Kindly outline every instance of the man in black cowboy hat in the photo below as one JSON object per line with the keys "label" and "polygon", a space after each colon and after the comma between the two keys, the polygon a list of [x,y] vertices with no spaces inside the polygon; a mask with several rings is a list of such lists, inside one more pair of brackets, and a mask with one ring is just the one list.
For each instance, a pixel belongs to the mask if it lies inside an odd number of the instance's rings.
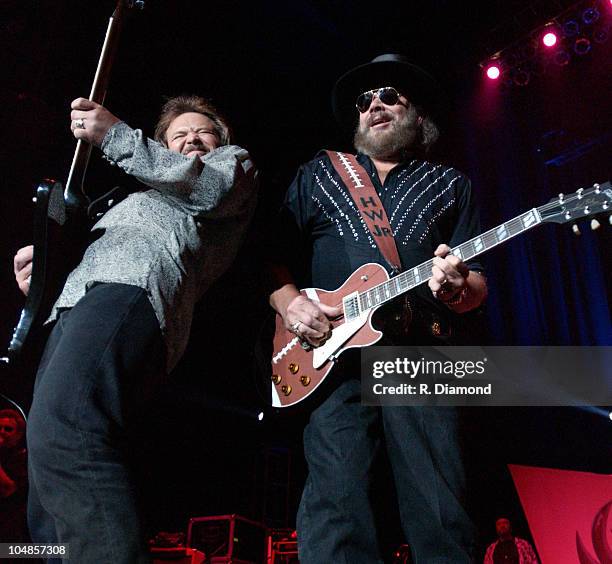
{"label": "man in black cowboy hat", "polygon": [[[335,388],[312,413],[304,435],[304,446],[309,472],[298,515],[298,535],[301,563],[343,562],[356,563],[382,562],[371,503],[372,467],[384,444],[393,472],[402,527],[410,545],[414,563],[464,563],[473,561],[473,526],[462,505],[464,474],[457,438],[457,420],[454,408],[428,407],[373,407],[360,404],[359,364],[351,364],[350,353],[344,353],[331,379]],[[444,108],[442,93],[431,75],[398,55],[383,55],[342,75],[333,89],[333,110],[340,123],[353,131],[357,167],[363,167],[384,207],[402,268],[406,270],[435,256],[428,286],[420,286],[394,310],[380,311],[388,344],[430,344],[453,343],[455,322],[480,306],[488,293],[481,266],[476,262],[465,263],[449,253],[451,248],[479,234],[479,221],[472,200],[469,180],[455,169],[429,162],[423,158],[438,137],[437,122]],[[295,283],[334,291],[362,264],[378,263],[397,268],[380,249],[385,230],[368,229],[366,219],[333,163],[333,153],[322,153],[301,167],[286,196],[281,216],[286,223],[285,248],[275,262],[276,289],[270,296],[271,306],[282,316],[286,328],[315,347],[325,341],[331,330],[330,320],[343,312],[300,294]],[[311,262],[307,266],[298,262],[306,250]],[[371,198],[362,198],[367,209]]]}

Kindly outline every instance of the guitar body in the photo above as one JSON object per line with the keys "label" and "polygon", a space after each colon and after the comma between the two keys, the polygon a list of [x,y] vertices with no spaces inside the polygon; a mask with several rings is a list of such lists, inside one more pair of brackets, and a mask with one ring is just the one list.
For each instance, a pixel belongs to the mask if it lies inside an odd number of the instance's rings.
{"label": "guitar body", "polygon": [[[328,375],[340,354],[350,348],[370,346],[380,340],[383,334],[372,326],[372,316],[376,307],[361,315],[347,321],[345,317],[332,321],[333,328],[331,337],[320,347],[307,350],[302,347],[302,343],[296,335],[285,328],[281,316],[276,315],[271,368],[272,379],[271,398],[273,407],[288,407],[303,401],[319,387]],[[355,271],[338,290],[330,291],[311,288],[302,290],[302,294],[311,299],[333,306],[342,304],[344,298],[356,292],[363,292],[389,280],[388,272],[380,264],[368,263]]]}
{"label": "guitar body", "polygon": [[11,362],[20,356],[24,348],[49,316],[52,307],[59,296],[68,275],[81,259],[84,248],[79,242],[84,241],[88,225],[83,208],[66,206],[61,183],[46,178],[37,186],[33,242],[34,252],[29,292],[18,322],[7,350],[7,357]]}
{"label": "guitar body", "polygon": [[[303,401],[317,389],[328,375],[339,355],[349,348],[370,346],[379,340],[383,334],[372,326],[372,315],[382,305],[425,283],[431,277],[433,258],[390,278],[382,266],[372,263],[364,265],[355,271],[340,288],[332,292],[310,288],[301,293],[312,300],[335,306],[342,305],[344,314],[341,319],[332,322],[333,329],[330,338],[318,348],[303,347],[304,343],[294,334],[286,330],[281,317],[277,314],[271,366],[271,402],[274,407],[288,407]],[[590,189],[580,189],[568,196],[561,194],[543,205],[523,213],[518,216],[451,249],[451,253],[462,261],[466,261],[542,223],[564,223],[604,213],[609,215],[612,208],[612,186],[609,181],[602,184],[594,184]]]}

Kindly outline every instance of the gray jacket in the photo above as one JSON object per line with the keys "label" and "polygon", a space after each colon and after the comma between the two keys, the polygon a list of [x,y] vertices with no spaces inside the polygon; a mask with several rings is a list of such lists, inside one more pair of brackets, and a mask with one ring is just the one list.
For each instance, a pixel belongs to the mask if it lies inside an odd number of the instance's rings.
{"label": "gray jacket", "polygon": [[252,215],[256,201],[256,171],[247,151],[237,146],[223,146],[199,158],[185,156],[171,151],[121,122],[114,125],[105,136],[102,147],[105,158],[152,189],[132,194],[107,212],[93,227],[92,232],[101,231],[102,235],[89,245],[80,264],[69,276],[63,290],[52,311],[50,320],[56,319],[60,309],[73,307],[92,284],[99,282],[132,284],[146,290],[160,325],[167,347],[167,366],[170,371],[183,354],[189,337],[194,305],[206,290],[227,268],[234,258]]}

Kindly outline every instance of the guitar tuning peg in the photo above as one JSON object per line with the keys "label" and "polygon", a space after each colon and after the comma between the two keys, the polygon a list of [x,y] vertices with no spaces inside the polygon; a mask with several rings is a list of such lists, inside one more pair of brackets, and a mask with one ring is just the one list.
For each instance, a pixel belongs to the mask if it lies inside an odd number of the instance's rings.
{"label": "guitar tuning peg", "polygon": [[573,223],[575,224],[572,224],[572,229],[573,233],[577,236],[580,236],[581,234],[581,232],[577,224]]}
{"label": "guitar tuning peg", "polygon": [[596,219],[592,219],[590,225],[592,230],[594,231],[600,228],[601,226],[600,222]]}

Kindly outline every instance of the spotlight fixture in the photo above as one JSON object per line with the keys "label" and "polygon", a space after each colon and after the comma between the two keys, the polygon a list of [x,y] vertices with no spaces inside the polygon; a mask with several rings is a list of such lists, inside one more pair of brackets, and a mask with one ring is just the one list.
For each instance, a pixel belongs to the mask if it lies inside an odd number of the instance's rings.
{"label": "spotlight fixture", "polygon": [[572,37],[578,35],[580,28],[579,23],[575,20],[569,20],[564,23],[562,28],[563,30],[563,34],[567,37]]}
{"label": "spotlight fixture", "polygon": [[599,49],[599,44],[606,43],[612,34],[612,0],[577,0],[568,8],[556,15],[546,14],[547,22],[526,32],[521,37],[482,60],[479,65],[488,80],[497,80],[503,88],[511,88],[522,87],[540,80],[549,70],[551,66],[565,67],[580,57],[588,59],[587,55],[594,49]]}
{"label": "spotlight fixture", "polygon": [[571,58],[569,53],[564,49],[560,49],[555,52],[553,57],[553,61],[556,65],[561,66],[565,66],[569,64]]}
{"label": "spotlight fixture", "polygon": [[486,70],[486,74],[489,79],[494,80],[498,79],[501,73],[500,69],[498,65],[494,63],[493,63],[488,66]]}
{"label": "spotlight fixture", "polygon": [[551,31],[549,31],[543,36],[542,41],[545,46],[549,48],[554,46],[557,42],[557,35]]}
{"label": "spotlight fixture", "polygon": [[587,54],[591,49],[591,44],[590,40],[585,37],[580,37],[575,41],[574,46],[574,51],[577,55],[582,56]]}
{"label": "spotlight fixture", "polygon": [[582,15],[582,19],[585,24],[590,25],[594,23],[599,19],[600,15],[599,11],[594,7],[590,7],[585,10]]}

